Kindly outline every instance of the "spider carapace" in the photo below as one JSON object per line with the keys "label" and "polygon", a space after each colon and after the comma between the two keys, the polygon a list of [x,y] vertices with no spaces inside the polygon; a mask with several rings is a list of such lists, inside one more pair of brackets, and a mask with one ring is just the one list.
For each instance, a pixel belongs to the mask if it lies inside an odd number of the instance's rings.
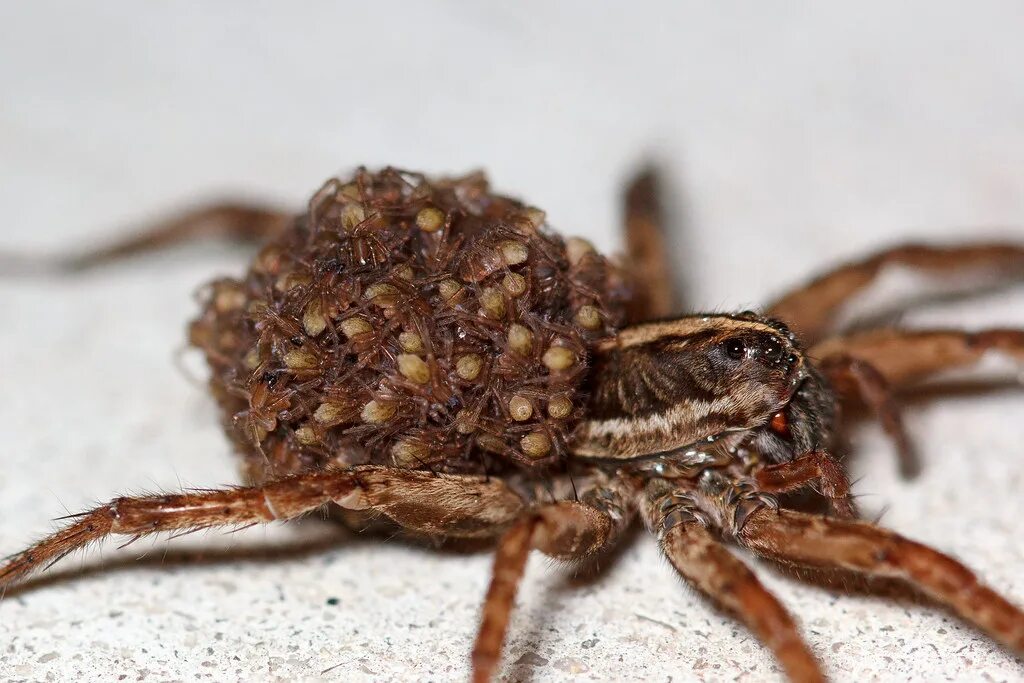
{"label": "spider carapace", "polygon": [[[1011,244],[898,247],[838,268],[781,298],[760,313],[678,315],[652,173],[639,175],[626,194],[627,255],[622,263],[611,263],[584,240],[560,238],[539,210],[491,192],[482,174],[442,180],[390,168],[327,182],[299,218],[245,206],[218,206],[173,219],[123,243],[56,264],[65,271],[93,266],[123,255],[205,234],[261,239],[265,244],[243,278],[212,281],[189,338],[205,354],[226,431],[242,458],[246,487],[118,499],[80,515],[0,568],[0,586],[7,586],[74,550],[113,534],[127,536],[288,520],[327,506],[429,536],[497,539],[494,570],[472,659],[474,681],[487,681],[496,670],[514,597],[531,549],[561,560],[583,559],[615,544],[637,517],[656,536],[668,560],[688,582],[747,624],[794,681],[823,681],[823,672],[788,613],[726,545],[731,542],[779,563],[903,579],[1013,650],[1024,650],[1024,614],[949,556],[857,518],[845,471],[830,451],[838,413],[834,387],[867,403],[893,438],[908,473],[915,465],[892,392],[949,368],[972,364],[990,350],[1024,359],[1024,330],[884,329],[830,337],[839,311],[890,264],[940,275],[966,270],[1013,279],[1024,273],[1024,248]],[[786,493],[819,492],[829,512],[808,511]]]}

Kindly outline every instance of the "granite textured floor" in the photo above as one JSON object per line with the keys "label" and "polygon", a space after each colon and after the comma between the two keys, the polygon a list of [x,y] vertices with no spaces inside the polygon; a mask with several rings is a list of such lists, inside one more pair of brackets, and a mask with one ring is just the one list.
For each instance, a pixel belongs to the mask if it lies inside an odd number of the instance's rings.
{"label": "granite textured floor", "polygon": [[[297,207],[327,176],[358,164],[394,163],[439,173],[486,166],[498,187],[547,208],[553,223],[611,250],[617,245],[617,187],[632,166],[652,156],[667,168],[670,203],[683,236],[675,259],[699,308],[729,309],[753,306],[827,264],[899,240],[1003,235],[1024,241],[1024,55],[1020,4],[862,3],[845,13],[818,5],[631,3],[629,9],[567,3],[362,5],[213,3],[148,4],[35,2],[0,6],[0,249],[47,250],[86,244],[163,210],[215,196],[262,196]],[[36,681],[464,680],[490,558],[357,538],[315,522],[112,548],[66,560],[37,585],[0,601],[0,679]],[[240,272],[245,255],[215,246],[155,256],[72,279],[0,281],[0,417],[0,552],[11,552],[48,529],[52,518],[120,492],[235,482],[234,465],[203,388],[188,379],[202,368],[189,354],[176,366],[195,287],[214,274]],[[583,580],[539,557],[532,557],[511,629],[503,675],[509,680],[779,681],[773,661],[747,632],[686,589],[641,533],[603,574]],[[998,390],[917,398],[908,407],[908,421],[928,464],[912,483],[896,477],[892,449],[873,424],[853,431],[851,465],[864,510],[905,534],[953,552],[1020,605],[1024,599],[1024,407],[1020,370],[991,367],[1017,383]],[[1021,680],[1023,663],[947,614],[930,606],[812,587],[758,564],[763,579],[799,619],[804,635],[836,681]],[[1024,288],[915,312],[906,324],[1024,325]],[[907,281],[896,278],[886,293],[901,293]]]}

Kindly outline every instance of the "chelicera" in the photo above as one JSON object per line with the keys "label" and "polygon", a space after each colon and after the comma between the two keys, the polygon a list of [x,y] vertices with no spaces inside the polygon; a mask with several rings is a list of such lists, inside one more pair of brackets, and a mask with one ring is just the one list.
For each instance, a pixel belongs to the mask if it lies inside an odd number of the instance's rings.
{"label": "chelicera", "polygon": [[[1024,248],[1011,244],[898,247],[836,269],[755,312],[678,314],[652,175],[641,175],[629,188],[626,203],[627,257],[617,265],[583,240],[560,238],[541,211],[492,192],[482,174],[440,180],[390,168],[327,182],[299,218],[251,207],[220,206],[175,219],[120,244],[55,264],[70,271],[196,236],[215,234],[265,243],[244,277],[213,280],[189,338],[205,355],[226,431],[243,462],[244,487],[119,499],[69,518],[65,527],[0,566],[0,587],[7,587],[75,550],[113,534],[136,538],[159,532],[240,526],[292,519],[326,507],[359,522],[374,519],[429,537],[495,539],[498,548],[472,659],[474,681],[490,680],[497,668],[516,591],[531,549],[571,562],[612,547],[638,518],[656,537],[666,557],[687,581],[741,620],[773,653],[792,681],[823,681],[822,667],[805,644],[792,617],[726,545],[731,543],[783,564],[901,579],[1013,650],[1024,651],[1024,614],[951,557],[859,518],[844,469],[832,452],[838,419],[837,391],[861,397],[893,438],[908,474],[916,465],[892,392],[948,369],[972,365],[989,350],[1024,359],[1024,330],[884,329],[833,335],[834,323],[843,306],[891,264],[940,275],[971,270],[1009,278],[1024,274]],[[807,510],[807,493],[827,506],[827,512]]]}

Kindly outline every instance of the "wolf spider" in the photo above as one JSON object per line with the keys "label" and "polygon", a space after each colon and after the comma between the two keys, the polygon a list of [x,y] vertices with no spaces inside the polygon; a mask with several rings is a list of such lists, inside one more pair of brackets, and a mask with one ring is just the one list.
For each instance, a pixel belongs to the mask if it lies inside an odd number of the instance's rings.
{"label": "wolf spider", "polygon": [[[511,610],[531,550],[565,562],[589,557],[616,544],[638,516],[657,538],[664,554],[683,578],[737,618],[771,651],[792,681],[824,681],[823,671],[788,612],[726,544],[732,543],[778,563],[822,570],[839,570],[904,581],[947,607],[1013,651],[1024,651],[1024,612],[981,583],[970,570],[949,556],[859,518],[845,471],[830,449],[836,429],[837,393],[856,395],[872,410],[896,445],[905,473],[917,467],[893,392],[949,369],[970,366],[990,351],[1024,360],[1024,329],[881,329],[831,336],[843,307],[891,265],[940,276],[979,271],[1012,280],[1024,274],[1024,247],[1003,243],[946,246],[904,245],[840,267],[768,304],[764,313],[678,315],[680,299],[673,287],[653,174],[638,176],[626,194],[627,264],[632,283],[623,326],[590,338],[573,378],[583,383],[586,399],[555,461],[535,470],[526,465],[482,472],[460,472],[458,458],[432,462],[426,449],[416,451],[417,462],[297,465],[283,475],[250,471],[250,486],[118,499],[68,518],[67,526],[13,557],[0,568],[0,587],[5,587],[108,535],[142,536],[165,531],[248,525],[292,519],[325,507],[378,515],[411,532],[437,537],[498,539],[492,575],[472,656],[473,681],[489,681],[497,670]],[[278,212],[247,206],[219,206],[171,220],[110,248],[53,264],[62,271],[91,267],[144,250],[207,235],[274,241],[288,234],[291,218]],[[393,265],[383,246],[387,232],[346,238],[362,258]],[[824,515],[781,505],[784,495],[797,492],[816,494],[831,510]],[[509,277],[528,257],[514,245],[493,268]],[[524,453],[545,459],[553,444],[529,435],[520,442]],[[478,177],[436,186],[487,197]],[[401,368],[402,380],[427,382],[427,365],[413,360]],[[378,401],[363,406],[363,422],[380,423],[392,418]],[[507,216],[535,217],[517,203],[497,198]],[[321,316],[299,321],[314,338],[329,323]],[[345,193],[329,183],[310,206],[310,217],[321,211],[321,193]],[[563,355],[543,358],[553,376],[568,361]],[[257,443],[280,425],[252,427]],[[581,324],[590,330],[601,325],[589,309]],[[287,439],[273,457],[284,463],[289,455]],[[360,204],[353,234],[368,220]],[[425,220],[425,233],[441,229]],[[462,280],[490,277],[490,270]]]}

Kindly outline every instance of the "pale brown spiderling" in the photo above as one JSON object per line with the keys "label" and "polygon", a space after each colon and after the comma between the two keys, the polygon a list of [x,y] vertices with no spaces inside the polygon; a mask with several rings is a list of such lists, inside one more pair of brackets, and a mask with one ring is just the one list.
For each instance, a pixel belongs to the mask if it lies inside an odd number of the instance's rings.
{"label": "pale brown spiderling", "polygon": [[[245,206],[219,206],[162,223],[151,231],[110,247],[50,264],[62,271],[77,270],[207,233],[266,241],[244,276],[214,281],[188,337],[205,355],[225,431],[241,459],[246,487],[121,498],[69,518],[65,527],[0,566],[0,590],[74,551],[110,535],[138,536],[293,519],[324,508],[347,510],[349,522],[381,517],[408,531],[430,537],[495,539],[498,548],[472,659],[474,681],[490,681],[498,670],[510,612],[531,549],[568,562],[589,557],[617,543],[636,518],[643,522],[680,576],[744,623],[772,653],[792,681],[824,681],[823,667],[801,637],[799,624],[727,545],[785,564],[904,580],[1011,650],[1024,652],[1024,612],[990,589],[958,560],[859,518],[844,468],[833,450],[839,415],[837,395],[861,397],[896,443],[905,473],[919,465],[900,416],[897,391],[949,368],[969,366],[990,350],[1024,361],[1024,330],[888,329],[842,334],[832,324],[845,304],[893,263],[937,275],[980,269],[1010,280],[1024,278],[1024,246],[1001,243],[940,247],[904,245],[840,267],[770,304],[763,312],[679,314],[680,300],[672,285],[653,173],[639,176],[626,194],[627,261],[618,267],[582,238],[564,239],[548,225],[545,212],[492,192],[482,174],[443,180],[391,168],[329,181],[312,197],[308,214],[296,217]],[[786,495],[808,491],[829,507],[829,514],[811,514]]]}

